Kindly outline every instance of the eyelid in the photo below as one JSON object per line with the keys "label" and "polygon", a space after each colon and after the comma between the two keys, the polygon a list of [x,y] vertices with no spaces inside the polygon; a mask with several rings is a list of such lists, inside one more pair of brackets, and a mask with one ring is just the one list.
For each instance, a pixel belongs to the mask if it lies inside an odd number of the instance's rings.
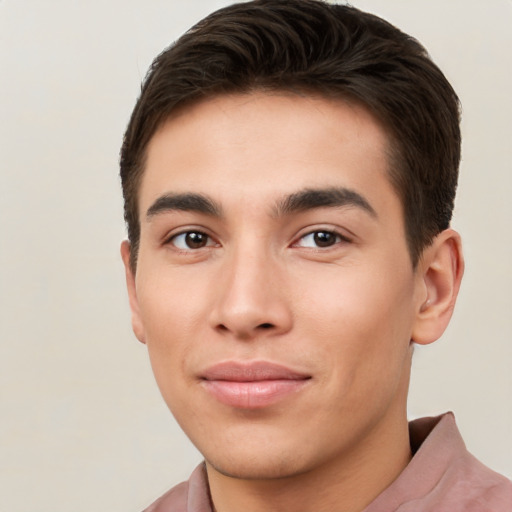
{"label": "eyelid", "polygon": [[[186,252],[191,251],[197,251],[201,249],[209,248],[220,245],[216,239],[206,228],[199,226],[182,226],[182,227],[174,229],[166,234],[163,238],[162,245],[173,245],[176,250]],[[191,233],[196,233],[204,235],[213,243],[209,243],[204,247],[196,249],[190,248],[186,249],[180,248],[173,244],[173,240],[182,235],[186,235]]]}
{"label": "eyelid", "polygon": [[[334,248],[338,246],[342,243],[353,243],[353,237],[348,235],[342,230],[335,228],[331,226],[319,226],[317,227],[309,227],[297,236],[292,244],[292,247],[302,247],[307,249],[324,250],[328,250]],[[323,247],[319,246],[315,247],[301,246],[299,242],[307,237],[313,235],[316,233],[323,233],[321,232],[331,234],[341,239],[332,245]]]}

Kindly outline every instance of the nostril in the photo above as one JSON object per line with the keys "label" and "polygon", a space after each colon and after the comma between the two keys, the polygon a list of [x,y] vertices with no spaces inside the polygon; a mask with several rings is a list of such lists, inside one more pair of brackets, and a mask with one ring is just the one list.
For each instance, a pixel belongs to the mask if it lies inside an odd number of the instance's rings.
{"label": "nostril", "polygon": [[259,325],[259,327],[262,329],[269,329],[274,327],[273,324],[269,323],[264,323]]}

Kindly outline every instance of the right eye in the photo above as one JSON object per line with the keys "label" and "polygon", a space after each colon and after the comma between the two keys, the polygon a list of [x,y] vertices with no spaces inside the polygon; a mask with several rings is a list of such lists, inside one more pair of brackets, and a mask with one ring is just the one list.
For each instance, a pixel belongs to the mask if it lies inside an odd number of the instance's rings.
{"label": "right eye", "polygon": [[187,231],[173,236],[173,237],[168,241],[178,249],[183,250],[195,250],[215,245],[215,242],[206,234],[202,232],[198,231]]}
{"label": "right eye", "polygon": [[301,247],[317,249],[327,249],[331,247],[345,243],[350,243],[349,237],[344,236],[337,232],[325,229],[318,229],[302,236],[295,244],[296,247]]}

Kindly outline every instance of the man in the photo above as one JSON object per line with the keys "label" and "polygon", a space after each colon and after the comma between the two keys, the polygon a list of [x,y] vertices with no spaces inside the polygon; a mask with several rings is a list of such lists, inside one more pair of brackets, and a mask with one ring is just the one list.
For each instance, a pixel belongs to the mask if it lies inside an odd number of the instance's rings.
{"label": "man", "polygon": [[438,340],[450,320],[464,269],[459,235],[450,228],[460,155],[458,97],[420,44],[381,19],[347,6],[331,5],[315,0],[263,0],[229,6],[202,21],[154,61],[127,129],[121,154],[121,172],[129,239],[122,244],[134,333],[147,346],[155,376],[166,403],[205,460],[186,483],[179,484],[146,510],[151,511],[223,512],[246,511],[384,512],[389,511],[503,511],[512,508],[512,483],[481,465],[466,451],[451,414],[407,423],[406,403],[413,346]]}

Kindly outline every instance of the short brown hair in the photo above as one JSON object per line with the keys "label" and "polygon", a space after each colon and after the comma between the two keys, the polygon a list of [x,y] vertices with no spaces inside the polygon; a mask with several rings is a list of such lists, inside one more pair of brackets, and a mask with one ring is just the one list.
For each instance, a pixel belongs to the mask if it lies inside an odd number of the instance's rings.
{"label": "short brown hair", "polygon": [[350,6],[329,4],[319,0],[256,0],[237,4],[218,10],[201,21],[155,59],[146,77],[126,131],[121,151],[120,166],[125,205],[124,212],[131,248],[132,267],[135,271],[140,235],[138,192],[143,173],[147,146],[155,132],[177,107],[219,94],[244,93],[256,90],[287,91],[356,100],[370,110],[388,130],[391,144],[389,175],[403,205],[407,241],[413,265],[417,263],[423,250],[437,234],[448,227],[451,219],[457,183],[460,154],[459,102],[456,93],[420,43],[384,20]]}

